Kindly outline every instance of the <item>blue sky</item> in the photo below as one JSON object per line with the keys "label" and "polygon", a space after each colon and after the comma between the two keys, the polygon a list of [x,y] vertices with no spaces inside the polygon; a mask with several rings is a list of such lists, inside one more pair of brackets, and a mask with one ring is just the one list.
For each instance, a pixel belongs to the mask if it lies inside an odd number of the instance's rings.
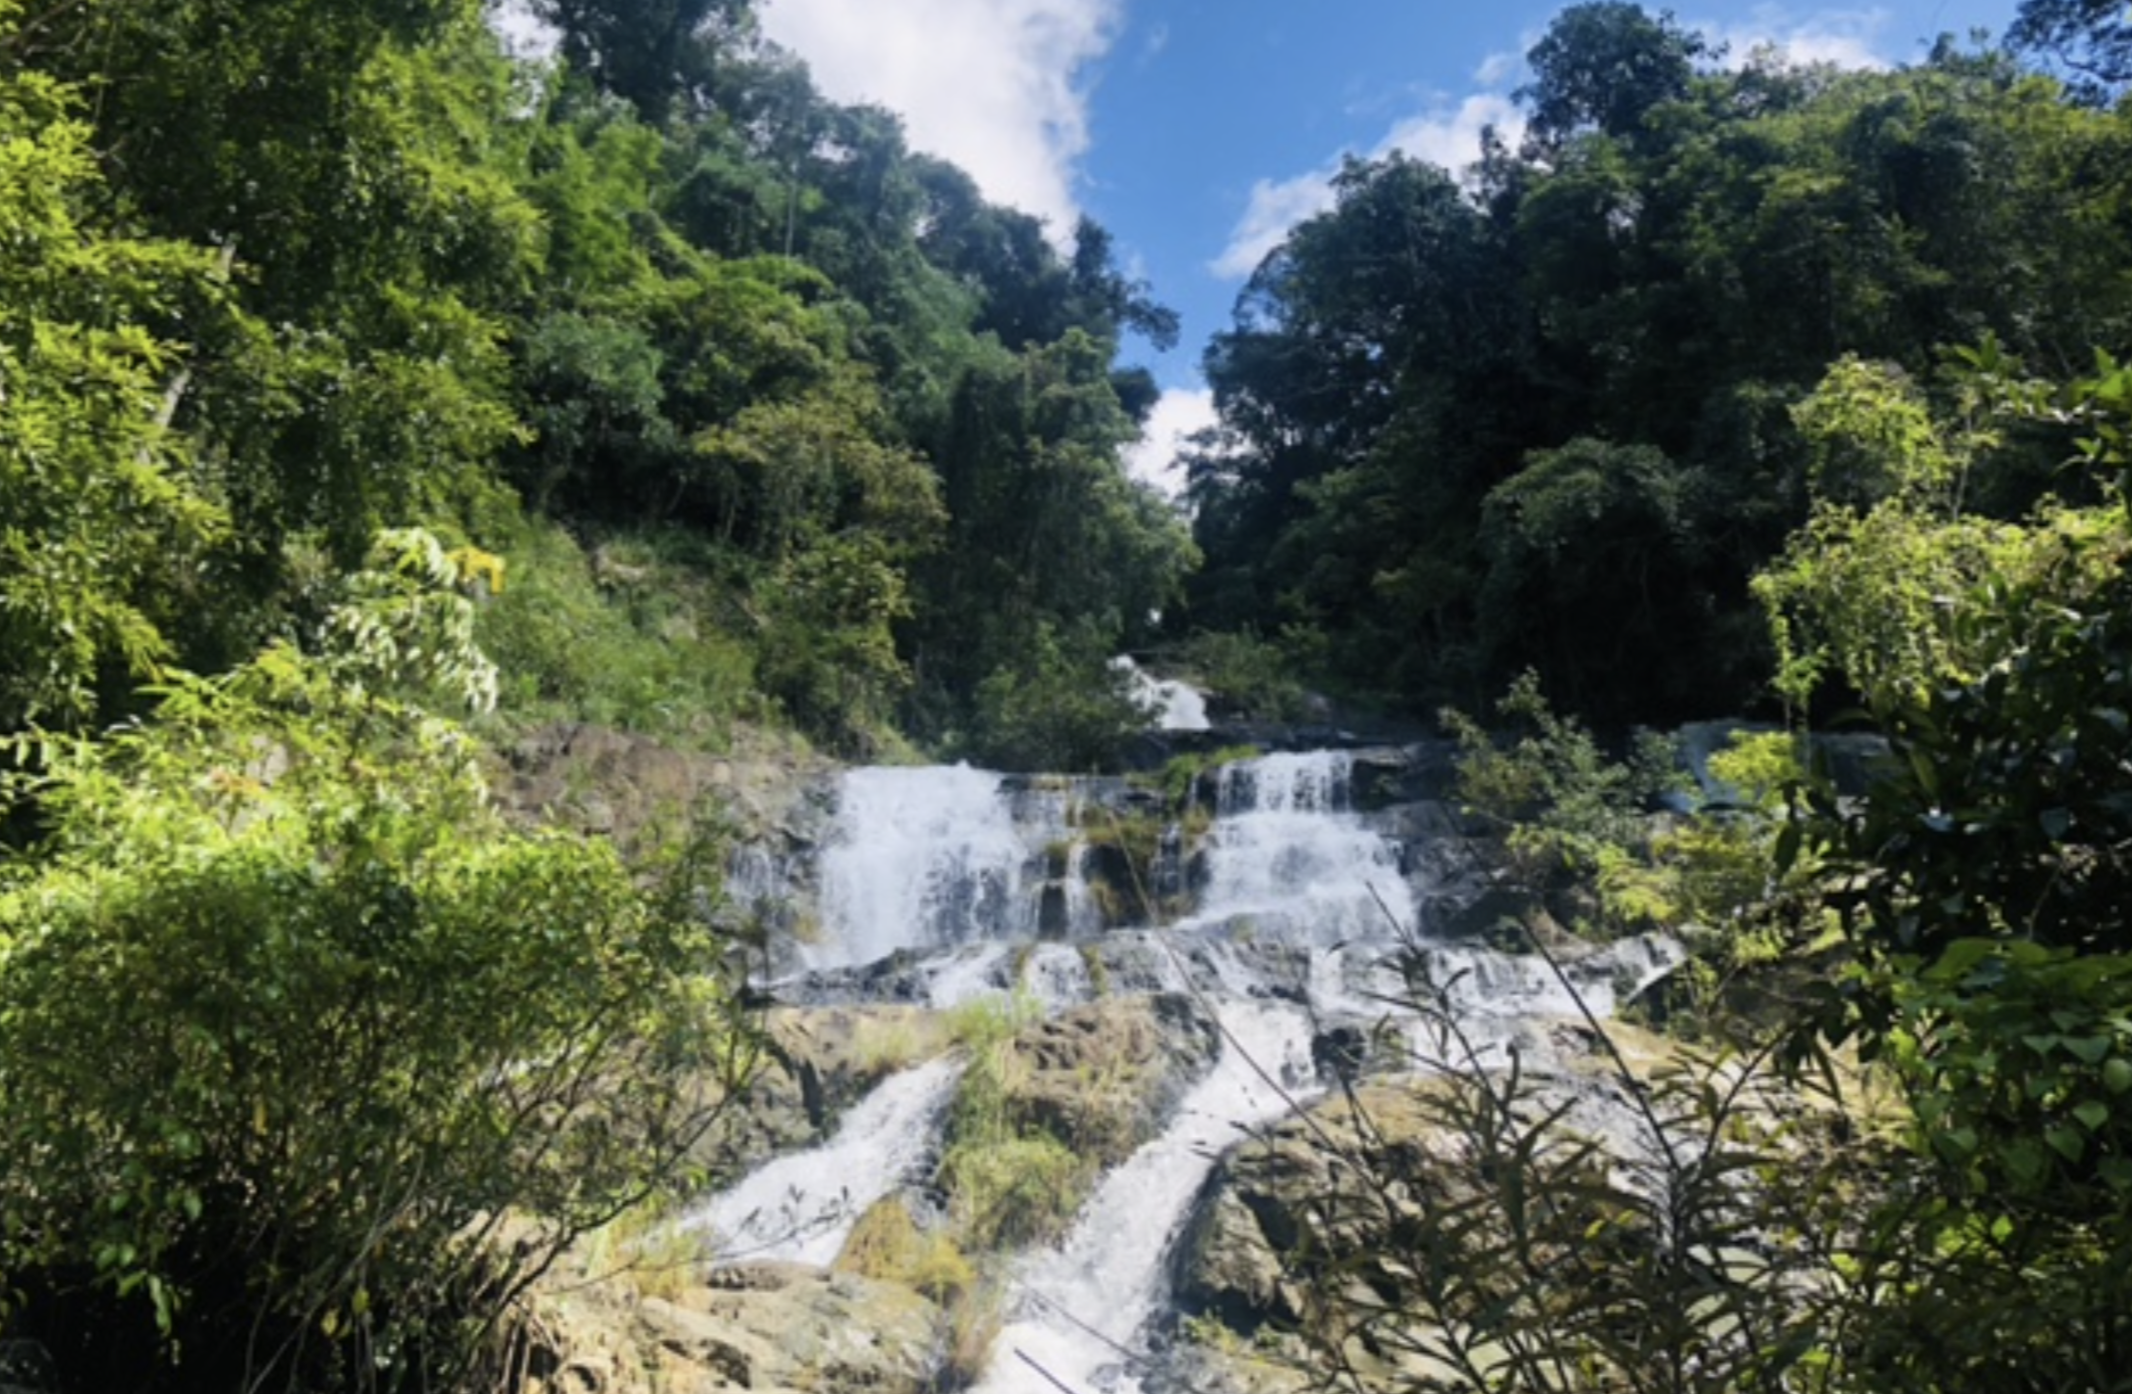
{"label": "blue sky", "polygon": [[[767,34],[806,59],[820,87],[838,101],[873,101],[902,115],[911,144],[964,164],[993,199],[1027,209],[1064,230],[1084,210],[1112,230],[1123,261],[1184,317],[1179,349],[1159,358],[1139,348],[1167,391],[1136,469],[1152,474],[1169,459],[1174,438],[1211,418],[1197,366],[1207,336],[1227,323],[1235,296],[1256,260],[1296,220],[1325,205],[1325,180],[1344,153],[1377,154],[1396,147],[1450,165],[1469,159],[1483,123],[1516,124],[1510,93],[1523,78],[1522,56],[1561,5],[1530,0],[1448,4],[1423,0],[758,0]],[[1744,54],[1772,42],[1797,57],[1852,65],[1905,63],[1921,57],[1936,34],[2005,29],[2017,0],[1894,0],[1846,5],[1736,0],[1677,0],[1676,18]]]}

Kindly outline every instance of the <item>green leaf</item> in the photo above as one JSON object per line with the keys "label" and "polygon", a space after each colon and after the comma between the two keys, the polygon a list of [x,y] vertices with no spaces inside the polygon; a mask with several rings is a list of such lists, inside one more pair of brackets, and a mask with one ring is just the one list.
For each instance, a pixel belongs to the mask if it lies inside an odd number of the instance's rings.
{"label": "green leaf", "polygon": [[1803,828],[1797,821],[1788,821],[1780,830],[1775,840],[1772,855],[1774,868],[1779,877],[1789,873],[1795,867],[1803,842]]}
{"label": "green leaf", "polygon": [[2107,1037],[2065,1037],[2062,1042],[2066,1050],[2084,1063],[2092,1065],[2100,1062],[2109,1056],[2114,1044],[2113,1040]]}
{"label": "green leaf", "polygon": [[2099,1101],[2088,1101],[2074,1107],[2073,1114],[2091,1132],[2099,1132],[2112,1114],[2107,1105]]}
{"label": "green leaf", "polygon": [[2086,1149],[2086,1139],[2078,1130],[2062,1125],[2055,1125],[2045,1130],[2045,1142],[2069,1163],[2079,1163]]}
{"label": "green leaf", "polygon": [[2044,1175],[2047,1164],[2041,1149],[2031,1140],[2023,1139],[2001,1147],[1998,1153],[2001,1162],[2016,1181],[2024,1185],[2032,1185]]}

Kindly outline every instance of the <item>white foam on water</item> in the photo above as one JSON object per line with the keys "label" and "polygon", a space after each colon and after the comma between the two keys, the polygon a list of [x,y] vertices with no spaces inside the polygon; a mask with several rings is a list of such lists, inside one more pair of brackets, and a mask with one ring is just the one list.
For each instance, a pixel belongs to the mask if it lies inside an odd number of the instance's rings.
{"label": "white foam on water", "polygon": [[1146,1327],[1168,1302],[1166,1259],[1218,1154],[1245,1136],[1244,1130],[1276,1119],[1292,1106],[1310,1075],[1310,1029],[1306,1015],[1293,1005],[1231,1001],[1219,1007],[1223,1046],[1211,1072],[1187,1094],[1169,1128],[1106,1176],[1062,1246],[1027,1256],[1018,1275],[1016,1313],[997,1338],[986,1374],[974,1387],[975,1394],[1058,1394],[1059,1382],[1076,1391],[1137,1394],[1143,1383],[1120,1350],[1137,1351]]}
{"label": "white foam on water", "polygon": [[840,1252],[859,1216],[871,1205],[910,1180],[930,1154],[939,1116],[962,1070],[959,1061],[944,1057],[891,1076],[848,1112],[832,1138],[819,1147],[773,1159],[684,1219],[683,1226],[711,1231],[721,1260],[779,1259],[826,1265]]}
{"label": "white foam on water", "polygon": [[1344,752],[1318,751],[1271,755],[1222,767],[1216,787],[1217,818],[1206,844],[1209,878],[1198,912],[1185,922],[1186,928],[1222,924],[1291,942],[1326,945],[1349,939],[1394,938],[1412,918],[1412,896],[1399,871],[1397,850],[1350,809],[1351,757]]}
{"label": "white foam on water", "polygon": [[1130,673],[1134,687],[1134,695],[1141,703],[1154,710],[1153,729],[1168,731],[1204,731],[1212,729],[1204,694],[1190,685],[1177,680],[1159,679],[1146,672],[1130,656],[1120,656],[1111,660],[1111,667]]}

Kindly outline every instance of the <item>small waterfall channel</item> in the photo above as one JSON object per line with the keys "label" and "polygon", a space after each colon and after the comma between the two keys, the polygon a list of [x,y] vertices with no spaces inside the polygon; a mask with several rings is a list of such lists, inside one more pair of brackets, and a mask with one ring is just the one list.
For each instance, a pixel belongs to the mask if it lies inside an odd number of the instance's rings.
{"label": "small waterfall channel", "polygon": [[[1098,1183],[1061,1242],[1015,1256],[1003,1330],[975,1387],[987,1394],[1057,1394],[1058,1389],[1138,1394],[1146,1356],[1159,1344],[1169,1300],[1167,1257],[1221,1152],[1326,1088],[1318,1073],[1328,1035],[1382,1021],[1402,986],[1392,956],[1419,943],[1475,1038],[1507,1043],[1537,1017],[1566,1015],[1575,1005],[1543,963],[1427,939],[1428,911],[1442,871],[1409,809],[1358,806],[1359,757],[1380,775],[1382,758],[1314,750],[1236,761],[1200,778],[1196,813],[1161,839],[1160,865],[1123,868],[1170,889],[1160,924],[1133,920],[1101,831],[1121,806],[1151,797],[1122,781],[1012,777],[962,766],[848,770],[816,866],[818,930],[786,956],[794,971],[764,988],[786,1004],[941,1008],[1008,991],[1045,1014],[1135,993],[1182,995],[1219,1038],[1210,1063],[1175,1099],[1157,1130]],[[830,1263],[866,1205],[893,1193],[911,1194],[919,1214],[961,1061],[952,1053],[892,1075],[847,1111],[834,1135],[814,1149],[774,1159],[693,1216],[732,1262],[764,1257]],[[1576,965],[1578,989],[1597,1011],[1671,968],[1676,953],[1660,941],[1637,941]]]}

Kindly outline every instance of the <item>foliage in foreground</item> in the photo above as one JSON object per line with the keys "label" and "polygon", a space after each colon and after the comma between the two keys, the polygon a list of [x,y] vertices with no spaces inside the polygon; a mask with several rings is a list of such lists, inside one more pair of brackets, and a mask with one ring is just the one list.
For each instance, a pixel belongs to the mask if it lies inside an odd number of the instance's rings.
{"label": "foliage in foreground", "polygon": [[[1818,1293],[1832,1274],[1833,1172],[1795,1165],[1832,1136],[1835,1112],[1808,1108],[1789,1118],[1769,1109],[1768,1053],[1742,1060],[1690,1054],[1644,1077],[1619,1054],[1596,1019],[1583,1024],[1600,1060],[1598,1083],[1566,1083],[1464,1033],[1451,984],[1431,980],[1423,954],[1406,959],[1408,1002],[1422,1014],[1422,1044],[1411,1064],[1432,1074],[1403,1101],[1396,1124],[1353,1090],[1307,1134],[1307,1151],[1349,1182],[1302,1200],[1301,1240],[1289,1260],[1307,1295],[1300,1328],[1321,1386],[1354,1391],[1633,1391],[1637,1394],[1722,1394],[1826,1387]],[[1613,1137],[1590,1132],[1594,1097],[1629,1122]]]}
{"label": "foliage in foreground", "polygon": [[465,1376],[516,1295],[568,1241],[670,1184],[746,1062],[745,1035],[720,970],[720,943],[686,904],[693,867],[675,866],[674,896],[646,893],[609,845],[507,828],[485,802],[470,740],[450,724],[350,684],[288,648],[275,648],[223,680],[173,679],[152,721],[95,740],[34,736],[16,742],[9,805],[44,828],[35,847],[0,874],[0,1236],[0,1332],[45,1346],[70,1388],[447,1388]]}
{"label": "foliage in foreground", "polygon": [[[1792,957],[1816,953],[1811,986],[1744,1057],[1698,1059],[1645,1081],[1614,1055],[1609,1088],[1642,1119],[1633,1137],[1600,1146],[1561,1091],[1478,1053],[1459,1033],[1439,984],[1409,981],[1452,1078],[1416,1096],[1430,1139],[1392,1138],[1362,1117],[1354,1145],[1326,1132],[1319,1143],[1358,1184],[1324,1200],[1314,1233],[1330,1241],[1292,1255],[1313,1303],[1304,1333],[1326,1383],[1354,1390],[1994,1391],[2124,1390],[2132,1385],[2132,968],[2121,909],[2132,894],[2132,533],[2123,510],[2132,373],[2104,356],[2095,375],[2062,389],[2016,391],[2014,407],[2074,424],[2107,503],[1980,568],[1974,586],[1948,598],[1938,648],[1852,650],[1843,615],[1872,615],[1871,594],[1818,607],[1839,677],[1866,693],[1889,748],[1864,799],[1843,799],[1813,780],[1796,787],[1774,832],[1744,844],[1762,866],[1763,913],[1793,920]],[[1797,1102],[1803,1087],[1848,1078],[1884,1092],[1894,1108],[1821,1111]],[[1848,369],[1864,412],[1916,419],[1900,399]],[[1840,558],[1852,576],[1884,574],[1868,556]],[[1850,532],[1839,545],[1870,550],[1874,534]],[[1845,671],[1846,652],[1864,653],[1872,667]]]}

